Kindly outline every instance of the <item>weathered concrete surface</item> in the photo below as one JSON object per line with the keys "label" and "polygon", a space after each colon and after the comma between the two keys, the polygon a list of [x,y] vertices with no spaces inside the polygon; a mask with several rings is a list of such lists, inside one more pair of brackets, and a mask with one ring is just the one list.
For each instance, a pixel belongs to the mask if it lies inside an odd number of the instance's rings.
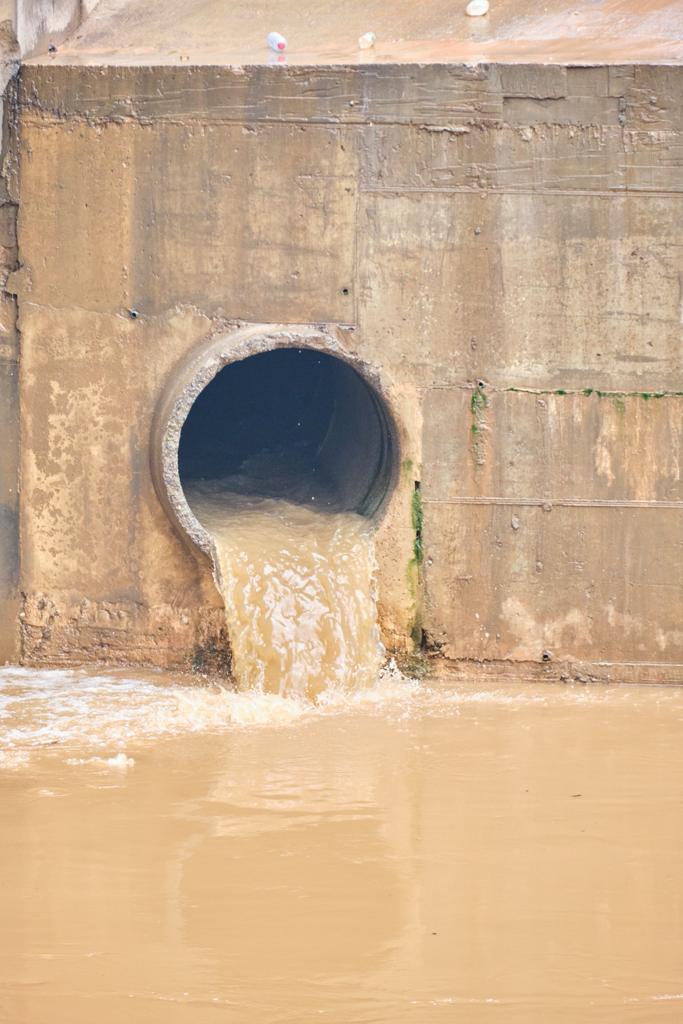
{"label": "weathered concrete surface", "polygon": [[[279,154],[277,162],[252,131],[242,125],[164,124],[151,131],[136,124],[104,124],[93,131],[84,126],[25,121],[22,134],[32,153],[24,165],[25,183],[35,206],[22,220],[38,233],[62,235],[60,267],[45,259],[26,263],[31,279],[30,299],[41,304],[120,314],[132,306],[147,318],[180,304],[194,305],[209,315],[224,315],[262,322],[277,322],[278,311],[285,306],[288,322],[353,321],[353,299],[342,292],[353,280],[356,157],[352,141],[348,151],[339,145],[339,132],[329,127],[273,126],[268,142]],[[78,189],[62,189],[59,204],[49,205],[63,168],[70,160],[89,170],[88,197]],[[166,188],[159,188],[157,177],[146,170],[157,167],[166,175]],[[102,224],[117,228],[102,247]],[[292,203],[291,186],[295,185],[298,202]],[[200,244],[187,244],[196,231]]]}
{"label": "weathered concrete surface", "polygon": [[18,594],[19,576],[19,513],[17,492],[19,448],[18,370],[16,360],[0,357],[0,431],[2,438],[0,449],[0,664],[17,658],[19,653],[19,618],[20,606]]}
{"label": "weathered concrete surface", "polygon": [[[557,658],[607,662],[676,661],[682,639],[680,559],[683,555],[681,472],[683,449],[683,396],[655,398],[494,391],[484,405],[472,407],[473,392],[446,389],[432,392],[426,402],[424,468],[427,544],[431,626],[446,655],[457,658],[538,660],[547,649]],[[452,431],[460,440],[449,447],[441,442]],[[449,557],[435,554],[445,544]]]}
{"label": "weathered concrete surface", "polygon": [[18,658],[19,568],[19,394],[18,338],[16,331],[16,310],[14,297],[5,291],[6,280],[16,266],[16,207],[7,192],[6,181],[0,187],[0,621],[0,664]]}
{"label": "weathered concrete surface", "polygon": [[[25,412],[22,454],[23,550],[22,589],[28,594],[22,624],[25,655],[32,661],[135,661],[157,665],[185,666],[202,659],[202,649],[218,646],[223,620],[220,600],[199,556],[180,542],[154,496],[150,478],[148,442],[154,403],[149,400],[178,356],[206,330],[207,320],[198,314],[172,315],[150,324],[84,311],[27,306],[22,310],[22,401]],[[145,373],[136,368],[135,352],[145,365]]]}
{"label": "weathered concrete surface", "polygon": [[14,122],[13,107],[5,104],[5,93],[17,69],[16,48],[11,22],[11,14],[7,4],[0,4],[0,122],[2,129],[0,144],[0,664],[18,658],[19,654],[19,482],[19,343],[16,327],[16,299],[7,290],[7,279],[17,266],[16,222],[16,204],[12,186],[15,171]]}
{"label": "weathered concrete surface", "polygon": [[[416,624],[447,657],[524,667],[550,653],[554,665],[588,665],[595,676],[683,679],[683,488],[680,470],[683,400],[681,306],[683,201],[681,67],[374,66],[341,68],[88,68],[31,64],[21,71],[20,271],[11,280],[19,295],[22,345],[22,589],[26,594],[23,653],[28,661],[133,660],[188,666],[199,648],[217,644],[218,602],[208,563],[176,535],[155,496],[148,467],[149,432],[154,408],[176,366],[211,332],[239,322],[342,325],[348,353],[380,369],[402,413],[403,477],[379,536],[381,613],[387,640],[400,649]],[[411,563],[415,523],[410,510],[415,481],[422,481],[424,564]]]}

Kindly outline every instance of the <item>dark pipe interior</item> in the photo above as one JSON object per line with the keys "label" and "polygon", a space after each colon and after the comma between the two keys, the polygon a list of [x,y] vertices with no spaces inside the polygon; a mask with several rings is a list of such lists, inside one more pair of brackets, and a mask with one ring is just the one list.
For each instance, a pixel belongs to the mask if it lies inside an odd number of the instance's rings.
{"label": "dark pipe interior", "polygon": [[350,365],[328,354],[310,349],[286,348],[262,353],[225,366],[198,396],[183,427],[179,446],[179,473],[183,485],[202,480],[224,480],[225,490],[271,497],[283,497],[301,504],[314,501],[323,506],[374,514],[389,488],[395,448],[387,415],[374,391]]}

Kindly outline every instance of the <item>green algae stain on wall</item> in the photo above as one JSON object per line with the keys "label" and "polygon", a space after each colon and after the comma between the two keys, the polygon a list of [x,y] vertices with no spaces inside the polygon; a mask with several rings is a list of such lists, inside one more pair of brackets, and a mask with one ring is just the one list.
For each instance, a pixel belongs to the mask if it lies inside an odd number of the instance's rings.
{"label": "green algae stain on wall", "polygon": [[424,518],[421,489],[421,482],[416,480],[410,502],[410,513],[413,536],[413,555],[407,565],[407,583],[414,610],[411,631],[411,638],[416,649],[422,646],[423,628],[421,606],[421,567],[424,559],[423,536],[423,522]]}
{"label": "green algae stain on wall", "polygon": [[485,414],[489,403],[488,397],[483,391],[480,384],[473,391],[470,401],[470,407],[472,419],[470,427],[471,441],[470,449],[476,468],[485,464],[485,443],[484,432],[486,428]]}

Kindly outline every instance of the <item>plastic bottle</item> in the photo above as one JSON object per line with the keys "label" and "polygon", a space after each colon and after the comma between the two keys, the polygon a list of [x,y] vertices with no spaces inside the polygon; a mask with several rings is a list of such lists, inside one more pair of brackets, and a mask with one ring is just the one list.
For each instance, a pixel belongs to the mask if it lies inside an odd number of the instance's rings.
{"label": "plastic bottle", "polygon": [[287,44],[286,38],[277,32],[270,32],[267,38],[267,44],[274,52],[282,52],[286,50]]}

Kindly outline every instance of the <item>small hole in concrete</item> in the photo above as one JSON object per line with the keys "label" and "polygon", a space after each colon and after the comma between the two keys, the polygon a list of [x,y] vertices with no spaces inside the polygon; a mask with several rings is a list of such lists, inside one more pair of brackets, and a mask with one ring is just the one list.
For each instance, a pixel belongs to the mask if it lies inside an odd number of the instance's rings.
{"label": "small hole in concrete", "polygon": [[352,510],[371,516],[381,507],[392,483],[398,451],[390,419],[381,397],[351,365],[326,353],[308,348],[279,348],[226,365],[196,398],[182,429],[179,448],[179,476],[184,488],[201,480],[220,481],[226,492],[283,498],[301,504],[313,503],[323,507]]}

